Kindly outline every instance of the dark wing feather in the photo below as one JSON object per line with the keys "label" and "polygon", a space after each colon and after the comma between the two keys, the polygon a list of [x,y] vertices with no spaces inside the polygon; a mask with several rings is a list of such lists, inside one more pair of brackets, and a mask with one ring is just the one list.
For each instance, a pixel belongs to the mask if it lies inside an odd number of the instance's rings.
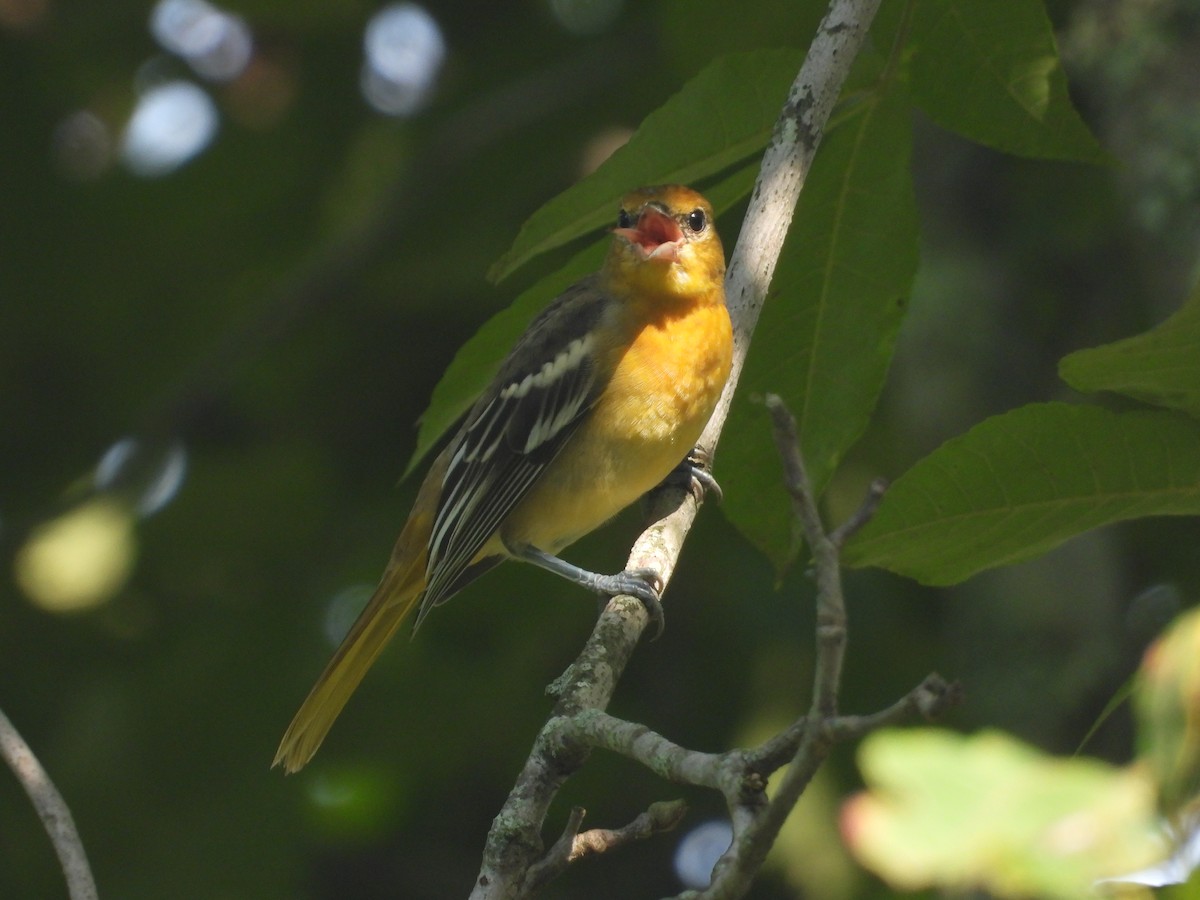
{"label": "dark wing feather", "polygon": [[591,277],[575,284],[539,315],[503,363],[495,379],[469,414],[454,442],[430,541],[426,592],[417,624],[431,607],[446,600],[469,580],[463,577],[471,561],[566,443],[602,390],[609,373],[597,372],[592,334],[606,302]]}

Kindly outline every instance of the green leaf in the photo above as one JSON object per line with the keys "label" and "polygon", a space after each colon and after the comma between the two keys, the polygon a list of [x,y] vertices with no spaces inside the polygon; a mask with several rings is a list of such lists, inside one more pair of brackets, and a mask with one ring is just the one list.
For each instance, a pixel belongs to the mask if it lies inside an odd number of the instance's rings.
{"label": "green leaf", "polygon": [[522,227],[511,249],[495,263],[488,275],[494,281],[502,280],[535,256],[561,246],[615,220],[617,200],[627,192],[642,185],[658,183],[693,183],[719,172],[759,152],[765,146],[804,56],[803,51],[788,49],[744,53],[718,58],[643,121],[637,132],[598,169],[544,205]]}
{"label": "green leaf", "polygon": [[704,62],[725,54],[764,48],[806,47],[811,43],[818,24],[828,8],[828,0],[740,0],[736,4],[725,0],[661,0],[645,8],[654,15],[661,38],[662,50],[674,66],[683,71],[692,71]]}
{"label": "green leaf", "polygon": [[851,566],[876,565],[933,585],[952,585],[982,570],[1034,557],[1082,532],[1115,521],[1153,515],[1200,514],[1200,426],[1180,416],[1162,412],[1115,413],[1093,407],[1048,403],[1026,406],[989,419],[925,457],[891,486],[872,521],[848,542],[844,559]]}
{"label": "green leaf", "polygon": [[918,224],[910,172],[911,124],[907,96],[900,85],[893,83],[885,94],[870,94],[845,122],[826,137],[804,189],[756,332],[722,442],[720,472],[726,495],[723,512],[782,569],[796,553],[791,507],[781,485],[781,469],[764,410],[751,399],[768,391],[782,396],[796,416],[811,477],[819,493],[848,448],[862,435],[882,388],[918,262]]}
{"label": "green leaf", "polygon": [[1062,359],[1059,366],[1060,377],[1079,391],[1113,391],[1152,404],[1182,411],[1194,417],[1200,417],[1200,288],[1197,288],[1179,311],[1151,331],[1107,345],[1075,352]]}
{"label": "green leaf", "polygon": [[[911,0],[911,87],[915,101],[935,122],[970,139],[1002,151],[1023,156],[1097,162],[1109,160],[1075,111],[1069,96],[1052,29],[1040,0],[1006,0],[997,3],[974,0]],[[898,4],[890,8],[894,17]]]}
{"label": "green leaf", "polygon": [[843,810],[842,831],[858,860],[898,888],[909,890],[938,887],[956,892],[984,887],[989,895],[1003,897],[1074,898],[1092,896],[1096,880],[1129,872],[1160,858],[1164,849],[1157,836],[1152,789],[1140,769],[1121,770],[1095,760],[1053,758],[996,731],[968,737],[935,728],[878,732],[862,742],[858,762],[870,791],[853,798]]}

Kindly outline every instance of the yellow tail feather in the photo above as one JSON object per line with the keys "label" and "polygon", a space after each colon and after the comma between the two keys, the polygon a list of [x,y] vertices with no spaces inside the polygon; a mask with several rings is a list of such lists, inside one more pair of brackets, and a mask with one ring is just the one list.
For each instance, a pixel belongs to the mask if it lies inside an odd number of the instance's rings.
{"label": "yellow tail feather", "polygon": [[294,717],[283,737],[271,766],[283,765],[285,772],[294,773],[311,760],[337,717],[371,666],[422,596],[425,585],[425,553],[418,553],[404,564],[390,566],[374,593]]}
{"label": "yellow tail feather", "polygon": [[335,720],[373,663],[425,593],[429,538],[442,484],[452,447],[447,448],[435,459],[419,491],[412,511],[398,539],[379,585],[294,717],[282,739],[271,766],[282,765],[287,773],[294,773],[309,762],[320,746]]}

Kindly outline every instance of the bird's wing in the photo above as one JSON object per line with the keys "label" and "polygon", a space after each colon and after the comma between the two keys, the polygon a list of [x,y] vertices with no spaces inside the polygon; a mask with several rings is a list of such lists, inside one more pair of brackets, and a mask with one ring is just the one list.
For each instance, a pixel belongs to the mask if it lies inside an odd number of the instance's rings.
{"label": "bird's wing", "polygon": [[471,579],[462,577],[472,560],[565,444],[601,392],[610,373],[598,371],[593,333],[607,303],[592,277],[576,283],[539,315],[501,366],[497,376],[468,415],[453,444],[429,544],[426,592],[417,624],[430,609],[448,598]]}

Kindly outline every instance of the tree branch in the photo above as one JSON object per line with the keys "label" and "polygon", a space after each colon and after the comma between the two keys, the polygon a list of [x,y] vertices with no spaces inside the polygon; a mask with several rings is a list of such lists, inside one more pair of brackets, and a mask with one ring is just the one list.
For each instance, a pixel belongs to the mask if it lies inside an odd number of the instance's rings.
{"label": "tree branch", "polygon": [[[734,328],[735,347],[732,373],[717,408],[699,442],[710,454],[716,448],[758,318],[802,188],[829,117],[877,9],[880,0],[833,0],[788,96],[767,149],[726,278],[726,296]],[[536,739],[525,765],[489,833],[472,900],[496,900],[526,896],[529,869],[542,858],[541,830],[548,808],[561,785],[587,758],[588,745],[565,731],[560,720],[590,709],[604,711],[648,619],[642,603],[630,597],[616,597],[607,605],[580,656],[556,683],[557,702],[551,718]],[[656,522],[640,536],[631,553],[628,567],[655,569],[666,587],[699,504],[691,492],[672,486],[655,492],[651,503]],[[740,804],[731,810],[737,835],[739,824],[758,820]],[[816,730],[806,727],[804,740],[815,740]]]}
{"label": "tree branch", "polygon": [[0,753],[30,798],[54,847],[64,875],[71,900],[96,900],[98,894],[85,852],[69,809],[63,798],[30,748],[4,713],[0,710]]}
{"label": "tree branch", "polygon": [[632,841],[645,839],[659,833],[674,829],[687,813],[687,804],[681,800],[656,802],[627,825],[617,829],[594,829],[584,832],[578,832],[586,812],[580,807],[573,807],[563,834],[542,860],[530,867],[525,889],[532,893],[565,870],[570,863],[618,848]]}

